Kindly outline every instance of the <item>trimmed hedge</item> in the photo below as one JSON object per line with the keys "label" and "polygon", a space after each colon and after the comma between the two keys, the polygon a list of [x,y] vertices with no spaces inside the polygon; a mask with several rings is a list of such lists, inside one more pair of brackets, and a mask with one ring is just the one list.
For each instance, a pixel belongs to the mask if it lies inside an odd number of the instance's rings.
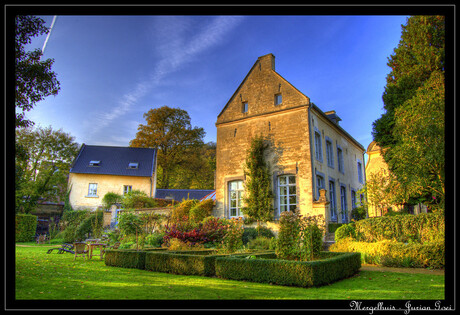
{"label": "trimmed hedge", "polygon": [[161,251],[166,249],[154,249],[138,251],[134,250],[111,249],[107,249],[104,256],[105,258],[105,264],[108,266],[127,268],[145,269],[145,261],[146,253],[150,251]]}
{"label": "trimmed hedge", "polygon": [[350,238],[341,240],[330,247],[329,250],[333,252],[356,252],[361,253],[362,262],[364,263],[395,267],[433,268],[444,268],[445,264],[445,246],[444,242],[434,242],[421,244],[417,243],[404,243],[386,240],[372,243],[354,241]]}
{"label": "trimmed hedge", "polygon": [[220,257],[216,259],[216,276],[222,278],[236,280],[242,280],[283,285],[307,287],[324,285],[348,277],[358,272],[361,266],[360,253],[339,253],[321,252],[325,259],[313,261],[300,261],[273,259],[274,253],[269,256],[260,255],[260,259],[250,259],[232,256],[226,257]]}
{"label": "trimmed hedge", "polygon": [[34,215],[28,214],[16,214],[15,221],[15,236],[16,242],[28,242],[32,241],[35,236],[37,227],[38,217]]}
{"label": "trimmed hedge", "polygon": [[[217,257],[230,256],[227,254],[216,254],[216,251],[212,250],[206,251],[205,249],[200,251],[183,251],[151,252],[147,253],[145,261],[145,269],[151,271],[169,273],[184,275],[215,276],[215,261]],[[244,256],[248,256],[248,254],[244,254]]]}

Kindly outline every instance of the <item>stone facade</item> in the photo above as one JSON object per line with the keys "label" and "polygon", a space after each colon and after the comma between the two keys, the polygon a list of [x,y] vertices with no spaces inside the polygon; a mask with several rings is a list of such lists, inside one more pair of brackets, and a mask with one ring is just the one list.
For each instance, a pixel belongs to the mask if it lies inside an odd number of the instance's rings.
{"label": "stone facade", "polygon": [[[339,206],[336,210],[340,211],[340,186],[345,187],[347,210],[344,220],[348,220],[351,207],[351,192],[360,189],[365,177],[359,182],[357,172],[357,162],[361,161],[362,166],[364,148],[338,125],[339,117],[333,112],[324,113],[304,95],[275,71],[275,58],[271,53],[258,59],[219,115],[216,123],[217,133],[216,206],[213,214],[220,217],[231,217],[241,215],[235,208],[233,183],[245,180],[243,168],[247,150],[250,146],[251,139],[257,135],[263,135],[270,144],[266,157],[271,167],[272,177],[272,188],[275,196],[273,203],[276,219],[284,209],[291,208],[303,215],[322,214],[329,220],[342,222],[342,218],[330,216],[329,186],[317,187],[317,176],[323,176],[325,184],[331,179],[337,188],[336,199]],[[328,167],[326,156],[326,137],[332,144],[335,167]],[[323,160],[316,159],[315,130],[320,134],[322,144],[321,148]],[[337,168],[337,146],[343,151],[343,169],[339,172]],[[320,187],[326,189],[327,202],[318,200]]]}

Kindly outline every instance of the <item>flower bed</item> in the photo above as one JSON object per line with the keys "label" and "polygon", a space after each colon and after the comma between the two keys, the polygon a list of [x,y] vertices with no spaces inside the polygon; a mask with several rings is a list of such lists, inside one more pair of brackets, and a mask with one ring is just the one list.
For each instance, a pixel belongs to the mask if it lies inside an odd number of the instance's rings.
{"label": "flower bed", "polygon": [[318,286],[331,283],[338,280],[349,277],[359,271],[361,266],[360,253],[331,253],[323,252],[324,259],[312,261],[301,261],[274,259],[273,254],[269,256],[260,255],[259,259],[249,259],[241,257],[230,256],[217,258],[215,265],[216,276],[222,278],[236,280],[243,280],[266,283],[272,283],[282,285],[299,286],[303,287]]}

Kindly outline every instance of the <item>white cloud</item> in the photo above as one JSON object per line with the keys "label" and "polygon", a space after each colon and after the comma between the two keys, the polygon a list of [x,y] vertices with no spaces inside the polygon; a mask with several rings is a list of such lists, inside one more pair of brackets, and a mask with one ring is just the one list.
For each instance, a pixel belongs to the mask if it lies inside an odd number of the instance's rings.
{"label": "white cloud", "polygon": [[116,120],[124,115],[143,97],[157,84],[169,74],[177,70],[187,63],[192,61],[194,57],[200,54],[224,41],[227,35],[240,23],[243,17],[231,16],[223,16],[215,17],[211,22],[201,26],[201,30],[194,34],[188,32],[196,27],[194,17],[173,17],[160,17],[154,25],[155,30],[154,39],[157,53],[161,56],[148,80],[137,83],[132,91],[122,96],[118,104],[109,110],[111,112],[100,113],[96,114],[86,125],[86,130],[90,130],[90,138],[93,139],[103,137],[109,132],[105,129]]}

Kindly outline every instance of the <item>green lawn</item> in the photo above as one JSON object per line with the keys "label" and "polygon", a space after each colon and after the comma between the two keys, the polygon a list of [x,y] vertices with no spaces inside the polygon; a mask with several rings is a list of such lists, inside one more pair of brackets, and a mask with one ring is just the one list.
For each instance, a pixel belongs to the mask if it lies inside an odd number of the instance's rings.
{"label": "green lawn", "polygon": [[417,299],[432,300],[444,299],[444,276],[436,275],[401,273],[374,271],[361,271],[353,277],[323,287],[311,288],[290,287],[195,276],[185,276],[106,266],[98,257],[86,261],[80,256],[75,262],[73,255],[68,253],[59,254],[55,251],[51,254],[45,254],[51,245],[37,245],[30,247],[16,246],[16,300],[221,300],[267,300],[413,300]]}

